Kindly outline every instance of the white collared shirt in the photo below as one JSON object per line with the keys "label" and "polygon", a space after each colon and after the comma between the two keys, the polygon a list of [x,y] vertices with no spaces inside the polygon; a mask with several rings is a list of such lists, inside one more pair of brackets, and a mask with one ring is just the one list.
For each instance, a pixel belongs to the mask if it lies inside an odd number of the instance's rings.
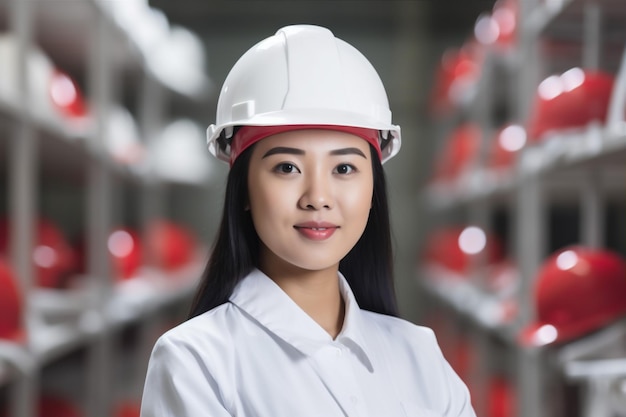
{"label": "white collared shirt", "polygon": [[444,359],[431,330],[400,319],[360,309],[346,280],[340,275],[340,286],[346,309],[343,328],[335,340],[325,331],[267,276],[257,269],[239,283],[228,302],[181,324],[160,337],[151,355],[143,395],[141,417],[413,417],[475,417],[466,387]]}

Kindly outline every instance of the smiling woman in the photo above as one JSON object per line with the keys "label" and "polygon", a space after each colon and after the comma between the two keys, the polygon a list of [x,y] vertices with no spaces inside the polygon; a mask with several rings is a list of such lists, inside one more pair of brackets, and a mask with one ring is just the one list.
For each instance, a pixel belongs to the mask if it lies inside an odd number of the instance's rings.
{"label": "smiling woman", "polygon": [[259,268],[269,276],[276,278],[284,275],[281,271],[304,270],[298,274],[320,277],[337,287],[336,280],[339,263],[355,245],[363,233],[367,223],[373,195],[373,175],[369,144],[359,137],[348,133],[329,130],[296,130],[271,136],[257,143],[251,155],[249,178],[249,205],[254,226],[260,240]]}
{"label": "smiling woman", "polygon": [[208,127],[209,152],[230,164],[222,221],[206,270],[193,304],[189,320],[163,335],[153,349],[145,385],[141,417],[239,416],[244,417],[368,416],[375,417],[417,416],[474,417],[467,389],[443,357],[431,330],[397,318],[392,275],[392,257],[385,181],[382,163],[394,156],[400,148],[400,128],[392,124],[385,90],[374,68],[355,48],[335,37],[328,29],[312,26],[290,26],[251,48],[235,65],[226,80],[219,99],[216,124]]}

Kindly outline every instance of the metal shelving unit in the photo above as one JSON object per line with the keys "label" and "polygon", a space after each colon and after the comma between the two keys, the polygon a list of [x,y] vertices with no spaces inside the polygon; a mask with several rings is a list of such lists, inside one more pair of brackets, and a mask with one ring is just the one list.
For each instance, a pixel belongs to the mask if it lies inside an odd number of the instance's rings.
{"label": "metal shelving unit", "polygon": [[[518,0],[517,42],[512,49],[487,48],[480,77],[476,82],[469,99],[443,118],[436,121],[439,125],[453,124],[460,119],[475,121],[483,130],[481,152],[475,163],[452,182],[432,183],[420,195],[431,213],[444,225],[464,219],[466,223],[488,230],[493,226],[491,218],[495,209],[503,210],[508,216],[509,256],[515,259],[520,279],[515,298],[518,309],[514,322],[494,320],[503,301],[481,289],[484,271],[470,277],[456,277],[429,267],[417,269],[418,283],[438,307],[442,307],[461,323],[478,352],[472,384],[477,415],[487,415],[486,392],[495,359],[505,357],[504,373],[515,382],[516,401],[515,412],[518,417],[613,416],[626,414],[625,400],[620,400],[616,385],[625,378],[626,348],[623,321],[575,342],[541,348],[524,347],[518,340],[520,330],[535,319],[534,293],[534,276],[549,252],[549,209],[556,204],[564,204],[579,209],[578,224],[571,225],[579,230],[578,242],[590,247],[604,247],[607,228],[605,210],[608,202],[624,203],[626,170],[626,30],[626,9],[622,0]],[[556,133],[524,147],[518,154],[511,170],[501,172],[484,167],[485,152],[501,120],[493,120],[493,109],[504,88],[509,111],[507,120],[524,126],[529,118],[534,93],[542,78],[575,66],[609,71],[616,75],[606,123],[593,123],[582,129]],[[566,400],[561,389],[564,383],[578,385],[580,395]],[[553,49],[546,55],[545,44],[561,44],[561,56]],[[500,68],[504,78],[494,83],[493,68]]]}
{"label": "metal shelving unit", "polygon": [[[46,370],[67,357],[82,351],[75,370],[80,386],[79,407],[90,417],[109,417],[119,396],[120,376],[133,387],[135,401],[140,394],[145,362],[157,332],[168,321],[167,312],[188,302],[194,290],[207,255],[201,250],[185,268],[174,271],[163,271],[148,263],[141,268],[136,279],[114,283],[107,246],[108,234],[130,214],[145,229],[152,219],[167,217],[164,200],[168,187],[197,187],[200,194],[209,191],[205,185],[172,183],[155,177],[149,158],[137,165],[119,163],[107,151],[105,143],[111,106],[130,95],[136,103],[143,145],[147,150],[168,119],[169,100],[173,99],[194,107],[201,104],[199,97],[183,95],[157,79],[146,63],[145,57],[126,31],[113,17],[108,2],[95,0],[63,1],[44,1],[0,0],[0,28],[12,34],[17,41],[15,71],[18,76],[15,97],[0,96],[0,161],[7,161],[6,182],[7,217],[10,230],[9,259],[17,276],[25,305],[24,323],[28,340],[23,344],[0,340],[0,390],[7,392],[9,417],[34,417]],[[36,288],[32,260],[36,219],[40,215],[43,179],[69,183],[79,191],[77,213],[81,213],[73,226],[84,231],[88,251],[83,287],[61,291]],[[92,117],[91,124],[78,125],[40,110],[32,98],[27,55],[35,44],[56,64],[81,82],[87,92]],[[127,353],[118,348],[120,335],[129,326],[135,326],[138,338],[136,370],[122,376],[114,370]],[[138,195],[136,205],[131,208],[119,191],[120,186],[130,186]]]}

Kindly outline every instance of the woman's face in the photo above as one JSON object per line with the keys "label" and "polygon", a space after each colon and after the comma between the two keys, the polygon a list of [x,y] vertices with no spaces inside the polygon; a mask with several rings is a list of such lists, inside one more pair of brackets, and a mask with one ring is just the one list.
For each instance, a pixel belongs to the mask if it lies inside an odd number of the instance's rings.
{"label": "woman's face", "polygon": [[261,241],[260,258],[261,268],[267,271],[284,271],[294,268],[311,271],[337,269],[340,261],[358,241],[366,226],[372,202],[373,188],[373,176],[369,142],[349,133],[327,130],[298,130],[269,136],[256,144],[251,156],[248,179],[249,191],[249,205],[255,229]]}

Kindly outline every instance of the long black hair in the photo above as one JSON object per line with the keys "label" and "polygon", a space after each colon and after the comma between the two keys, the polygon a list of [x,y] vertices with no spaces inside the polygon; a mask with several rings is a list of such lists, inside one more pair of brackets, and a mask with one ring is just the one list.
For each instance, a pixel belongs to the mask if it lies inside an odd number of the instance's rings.
{"label": "long black hair", "polygon": [[[227,302],[237,284],[259,264],[259,238],[254,228],[250,212],[245,209],[248,199],[248,167],[254,145],[247,149],[236,159],[229,172],[227,183],[222,217],[218,233],[208,262],[191,307],[189,319]],[[347,280],[361,309],[394,316],[398,316],[393,279],[393,264],[386,182],[382,165],[376,150],[370,145],[374,181],[372,205],[366,227],[361,237],[353,248],[340,262],[339,269]]]}

